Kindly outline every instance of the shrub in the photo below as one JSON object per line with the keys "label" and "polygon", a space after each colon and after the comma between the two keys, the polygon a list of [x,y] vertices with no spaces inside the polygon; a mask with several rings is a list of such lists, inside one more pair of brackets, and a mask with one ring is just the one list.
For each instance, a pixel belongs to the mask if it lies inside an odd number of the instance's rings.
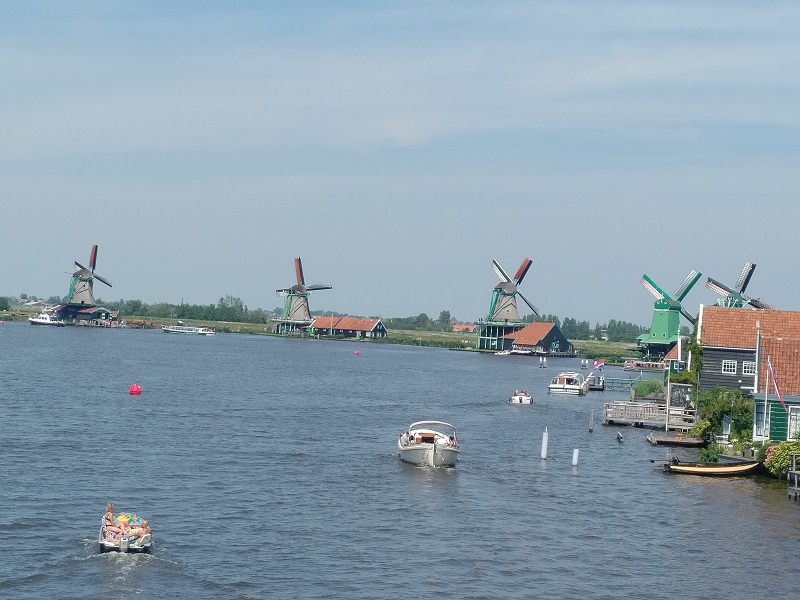
{"label": "shrub", "polygon": [[716,444],[712,444],[707,447],[700,450],[700,462],[718,462],[719,452],[718,446]]}
{"label": "shrub", "polygon": [[790,453],[800,453],[800,442],[783,442],[777,445],[768,447],[765,454],[764,464],[770,474],[779,478],[785,478],[789,469],[791,461]]}
{"label": "shrub", "polygon": [[633,387],[635,397],[645,397],[655,393],[663,393],[664,387],[660,381],[656,380],[646,380],[636,383]]}
{"label": "shrub", "polygon": [[689,436],[701,439],[709,439],[711,432],[711,425],[710,421],[704,419],[697,422],[696,424],[688,433]]}

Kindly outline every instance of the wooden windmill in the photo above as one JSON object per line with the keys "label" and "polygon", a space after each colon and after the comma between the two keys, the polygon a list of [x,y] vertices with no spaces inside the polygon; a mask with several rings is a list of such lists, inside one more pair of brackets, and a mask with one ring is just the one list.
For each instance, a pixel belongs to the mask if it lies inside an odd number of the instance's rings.
{"label": "wooden windmill", "polygon": [[773,309],[775,308],[757,299],[751,298],[744,293],[749,283],[757,264],[746,262],[735,285],[731,288],[714,279],[709,277],[707,281],[706,286],[720,296],[717,304],[721,306],[732,308],[740,308],[751,307],[757,309]]}
{"label": "wooden windmill", "polygon": [[653,313],[650,330],[637,338],[637,342],[644,355],[655,357],[664,356],[678,342],[681,315],[694,325],[697,321],[696,317],[685,310],[681,303],[689,292],[701,277],[701,273],[693,269],[678,287],[672,295],[668,294],[660,287],[646,274],[642,276],[641,283],[656,299],[653,306]]}
{"label": "wooden windmill", "polygon": [[294,261],[296,280],[296,284],[290,287],[276,290],[277,294],[284,297],[284,309],[282,318],[278,320],[277,333],[289,333],[305,329],[311,324],[312,320],[308,299],[312,291],[328,289],[332,289],[332,285],[328,283],[306,285],[304,277],[301,258],[297,257]]}
{"label": "wooden windmill", "polygon": [[84,308],[96,307],[96,303],[93,293],[93,283],[95,279],[108,286],[113,287],[110,281],[95,273],[97,259],[98,245],[94,244],[91,250],[88,269],[75,260],[74,265],[78,268],[73,273],[71,278],[70,287],[65,305],[66,307],[77,306]]}
{"label": "wooden windmill", "polygon": [[489,312],[486,320],[490,322],[521,322],[516,301],[517,296],[522,299],[535,314],[539,315],[538,309],[528,301],[518,288],[533,263],[529,258],[525,258],[512,279],[495,259],[492,263],[493,267],[500,280],[493,290]]}

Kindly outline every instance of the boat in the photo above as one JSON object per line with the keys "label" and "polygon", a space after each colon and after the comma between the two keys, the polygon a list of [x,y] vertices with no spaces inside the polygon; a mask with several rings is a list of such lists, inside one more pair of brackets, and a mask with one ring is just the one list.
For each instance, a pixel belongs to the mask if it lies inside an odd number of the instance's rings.
{"label": "boat", "polygon": [[454,467],[460,450],[455,427],[448,423],[440,421],[419,421],[411,424],[400,436],[397,444],[401,461],[419,466],[444,467]]}
{"label": "boat", "polygon": [[65,322],[62,320],[56,317],[51,313],[43,310],[40,314],[35,317],[29,317],[30,324],[35,325],[47,325],[61,327],[65,327]]}
{"label": "boat", "polygon": [[624,362],[623,371],[635,371],[658,372],[663,372],[666,368],[666,363],[663,361],[630,360]]}
{"label": "boat", "polygon": [[515,404],[532,404],[532,397],[527,391],[523,390],[516,390],[512,395],[509,400],[510,403]]}
{"label": "boat", "polygon": [[509,350],[502,350],[494,353],[496,354],[494,355],[506,356],[511,354],[511,351]]}
{"label": "boat", "polygon": [[664,471],[666,472],[692,475],[721,477],[728,476],[742,476],[754,473],[760,465],[760,461],[722,462],[682,462],[675,456],[673,456],[664,463]]}
{"label": "boat", "polygon": [[584,376],[575,372],[562,372],[552,379],[548,387],[549,393],[553,393],[577,395],[585,395],[588,390],[588,383]]}
{"label": "boat", "polygon": [[165,333],[182,334],[194,334],[198,335],[211,336],[215,335],[215,331],[210,328],[202,326],[188,326],[184,325],[180,322],[176,325],[166,325],[161,328]]}
{"label": "boat", "polygon": [[115,534],[106,530],[105,518],[101,519],[101,525],[98,538],[99,549],[101,553],[110,552],[133,553],[150,553],[152,546],[152,533],[146,521],[131,513],[121,513],[114,517],[115,524],[124,523],[127,531],[121,534]]}

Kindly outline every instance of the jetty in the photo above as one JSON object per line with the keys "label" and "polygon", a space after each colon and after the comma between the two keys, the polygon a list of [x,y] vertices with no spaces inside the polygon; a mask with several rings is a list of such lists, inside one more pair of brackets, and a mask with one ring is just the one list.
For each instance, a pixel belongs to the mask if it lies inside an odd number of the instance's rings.
{"label": "jetty", "polygon": [[800,495],[800,460],[797,458],[800,457],[800,453],[790,453],[791,464],[787,474],[788,486],[788,494],[790,499],[794,498],[796,501]]}
{"label": "jetty", "polygon": [[708,442],[702,439],[685,435],[684,431],[666,432],[654,432],[648,433],[647,440],[653,445],[677,446],[684,447],[704,447]]}
{"label": "jetty", "polygon": [[636,378],[605,378],[604,383],[605,389],[612,390],[628,390],[632,389],[634,385],[642,380],[642,376],[641,374]]}
{"label": "jetty", "polygon": [[614,401],[604,404],[602,420],[603,426],[612,424],[659,428],[668,431],[672,430],[687,431],[693,428],[696,423],[696,410],[679,407],[667,407],[666,403]]}

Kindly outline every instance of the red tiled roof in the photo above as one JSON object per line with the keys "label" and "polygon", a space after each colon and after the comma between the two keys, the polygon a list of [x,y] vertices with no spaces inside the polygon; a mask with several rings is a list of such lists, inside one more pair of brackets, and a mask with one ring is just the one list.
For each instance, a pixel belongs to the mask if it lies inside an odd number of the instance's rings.
{"label": "red tiled roof", "polygon": [[664,360],[677,360],[678,358],[678,348],[677,344],[665,355]]}
{"label": "red tiled roof", "polygon": [[505,335],[504,338],[513,340],[515,345],[528,346],[536,346],[543,340],[555,325],[552,323],[533,323],[515,332]]}
{"label": "red tiled roof", "polygon": [[[759,393],[763,393],[767,375],[767,359],[768,355],[775,372],[778,385],[782,393],[788,395],[800,395],[800,311],[752,310],[708,306],[701,307],[699,340],[700,346],[745,349],[755,349],[759,332],[761,337],[761,344],[759,354]],[[756,322],[761,326],[757,334]],[[774,394],[774,388],[769,391]]]}
{"label": "red tiled roof", "polygon": [[355,331],[371,331],[380,323],[380,319],[368,319],[349,317],[318,317],[313,321],[311,326],[316,329],[326,330],[327,329]]}
{"label": "red tiled roof", "polygon": [[451,328],[455,332],[474,332],[476,328],[476,325],[464,324],[456,324]]}

